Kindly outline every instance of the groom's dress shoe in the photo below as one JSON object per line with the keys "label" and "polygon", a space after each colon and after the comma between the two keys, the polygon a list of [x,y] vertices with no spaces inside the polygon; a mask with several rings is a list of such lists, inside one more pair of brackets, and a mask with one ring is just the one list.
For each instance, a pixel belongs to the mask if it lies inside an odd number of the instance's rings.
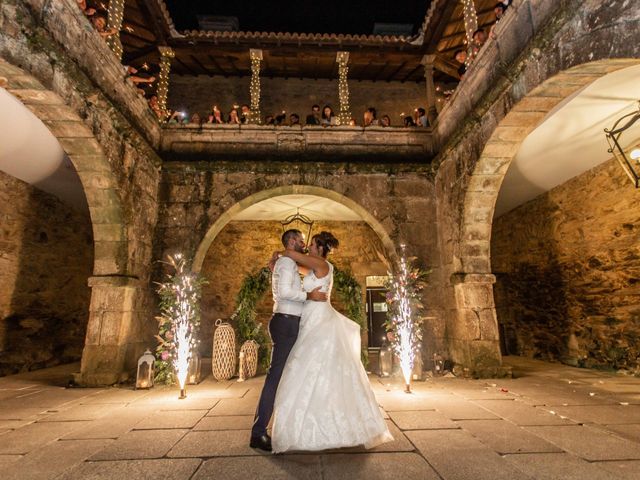
{"label": "groom's dress shoe", "polygon": [[250,444],[250,448],[257,448],[266,451],[272,451],[271,438],[266,434],[259,437],[251,437]]}

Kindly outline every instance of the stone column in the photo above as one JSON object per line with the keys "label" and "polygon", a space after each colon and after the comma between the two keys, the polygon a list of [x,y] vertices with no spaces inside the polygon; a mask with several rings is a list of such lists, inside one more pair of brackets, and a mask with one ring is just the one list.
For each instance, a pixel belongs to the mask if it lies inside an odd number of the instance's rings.
{"label": "stone column", "polygon": [[471,47],[474,33],[478,28],[477,14],[474,2],[474,0],[461,0],[463,7],[464,23],[467,42],[467,58],[466,65],[469,65],[473,57],[473,50]]}
{"label": "stone column", "polygon": [[260,68],[263,57],[263,53],[261,49],[250,49],[251,68],[252,74],[250,85],[250,104],[251,111],[249,121],[252,124],[261,124],[260,99],[261,92],[260,77]]}
{"label": "stone column", "polygon": [[122,28],[125,4],[125,0],[110,0],[108,10],[108,23],[107,28],[109,29],[114,28],[117,33],[106,38],[106,41],[108,45],[120,60],[122,59],[123,49],[120,37],[120,32]]}
{"label": "stone column", "polygon": [[495,279],[494,274],[477,274],[455,273],[451,279],[454,290],[456,305],[455,325],[451,330],[451,342],[450,349],[454,361],[469,369],[472,374],[482,377],[500,375],[502,371],[502,360],[500,351],[498,327],[493,294],[493,286]]}
{"label": "stone column", "polygon": [[436,56],[434,55],[424,55],[421,62],[424,67],[424,72],[426,84],[427,112],[427,116],[430,126],[433,126],[437,118],[436,93],[435,85],[433,80],[434,64]]}
{"label": "stone column", "polygon": [[89,285],[92,289],[89,319],[82,358],[80,376],[75,379],[77,383],[86,386],[110,385],[126,379],[127,355],[131,356],[135,352],[128,352],[130,340],[130,333],[134,320],[139,293],[139,280],[133,277],[125,276],[94,276],[89,278]]}
{"label": "stone column", "polygon": [[175,52],[170,47],[164,46],[160,46],[158,47],[161,57],[159,66],[160,68],[157,86],[157,90],[158,104],[164,116],[166,117],[167,111],[167,102],[169,87],[169,77],[171,65],[171,61],[175,56]]}
{"label": "stone column", "polygon": [[349,90],[347,78],[348,76],[348,70],[349,52],[341,51],[337,53],[336,61],[337,61],[339,68],[338,91],[340,108],[338,116],[339,123],[342,125],[349,125],[352,117],[349,102]]}

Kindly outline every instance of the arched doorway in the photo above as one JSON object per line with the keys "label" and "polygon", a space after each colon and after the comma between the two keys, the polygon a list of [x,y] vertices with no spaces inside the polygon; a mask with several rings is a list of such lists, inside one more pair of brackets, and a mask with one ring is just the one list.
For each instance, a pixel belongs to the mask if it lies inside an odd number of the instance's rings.
{"label": "arched doorway", "polygon": [[[332,231],[341,242],[340,248],[328,259],[342,270],[350,270],[360,285],[364,299],[367,287],[367,277],[385,276],[390,265],[389,246],[393,247],[389,238],[381,235],[382,229],[375,229],[353,207],[358,205],[342,198],[340,203],[333,199],[341,197],[322,188],[308,186],[294,186],[277,188],[254,195],[252,200],[241,202],[221,217],[224,224],[214,224],[200,246],[193,266],[210,282],[203,290],[202,313],[203,326],[201,351],[206,357],[211,351],[211,339],[215,318],[229,318],[235,307],[235,298],[245,277],[264,267],[273,252],[282,249],[280,238],[283,231],[281,221],[289,215],[298,211],[314,220],[312,234],[325,230]],[[272,300],[270,295],[266,295],[258,307],[258,321],[266,326],[272,310]],[[335,294],[332,301],[340,311],[342,305]],[[367,337],[363,336],[363,345],[367,345]]]}

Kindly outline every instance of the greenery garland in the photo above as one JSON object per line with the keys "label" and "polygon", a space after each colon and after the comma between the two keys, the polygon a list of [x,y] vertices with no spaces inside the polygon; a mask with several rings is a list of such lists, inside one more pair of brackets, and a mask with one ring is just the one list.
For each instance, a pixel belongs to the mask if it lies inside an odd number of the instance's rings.
{"label": "greenery garland", "polygon": [[[265,267],[257,272],[246,276],[242,283],[236,298],[236,308],[231,319],[237,322],[240,345],[247,340],[254,340],[260,345],[259,356],[260,365],[267,368],[270,360],[270,340],[268,335],[262,327],[256,320],[256,306],[270,287],[271,279],[271,271]],[[367,328],[364,312],[362,290],[359,284],[350,271],[334,267],[334,282],[336,292],[340,300],[345,306],[345,315],[360,325],[361,329],[366,332]],[[363,348],[363,362],[366,366],[367,359],[365,354],[366,348]]]}

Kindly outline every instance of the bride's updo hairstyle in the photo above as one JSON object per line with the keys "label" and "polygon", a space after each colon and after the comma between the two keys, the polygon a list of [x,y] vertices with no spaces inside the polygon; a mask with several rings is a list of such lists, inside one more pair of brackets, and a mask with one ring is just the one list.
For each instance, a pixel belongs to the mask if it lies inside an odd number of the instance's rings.
{"label": "bride's updo hairstyle", "polygon": [[332,233],[324,231],[312,236],[312,242],[315,242],[316,246],[322,248],[322,257],[326,258],[331,251],[339,246],[339,242]]}

